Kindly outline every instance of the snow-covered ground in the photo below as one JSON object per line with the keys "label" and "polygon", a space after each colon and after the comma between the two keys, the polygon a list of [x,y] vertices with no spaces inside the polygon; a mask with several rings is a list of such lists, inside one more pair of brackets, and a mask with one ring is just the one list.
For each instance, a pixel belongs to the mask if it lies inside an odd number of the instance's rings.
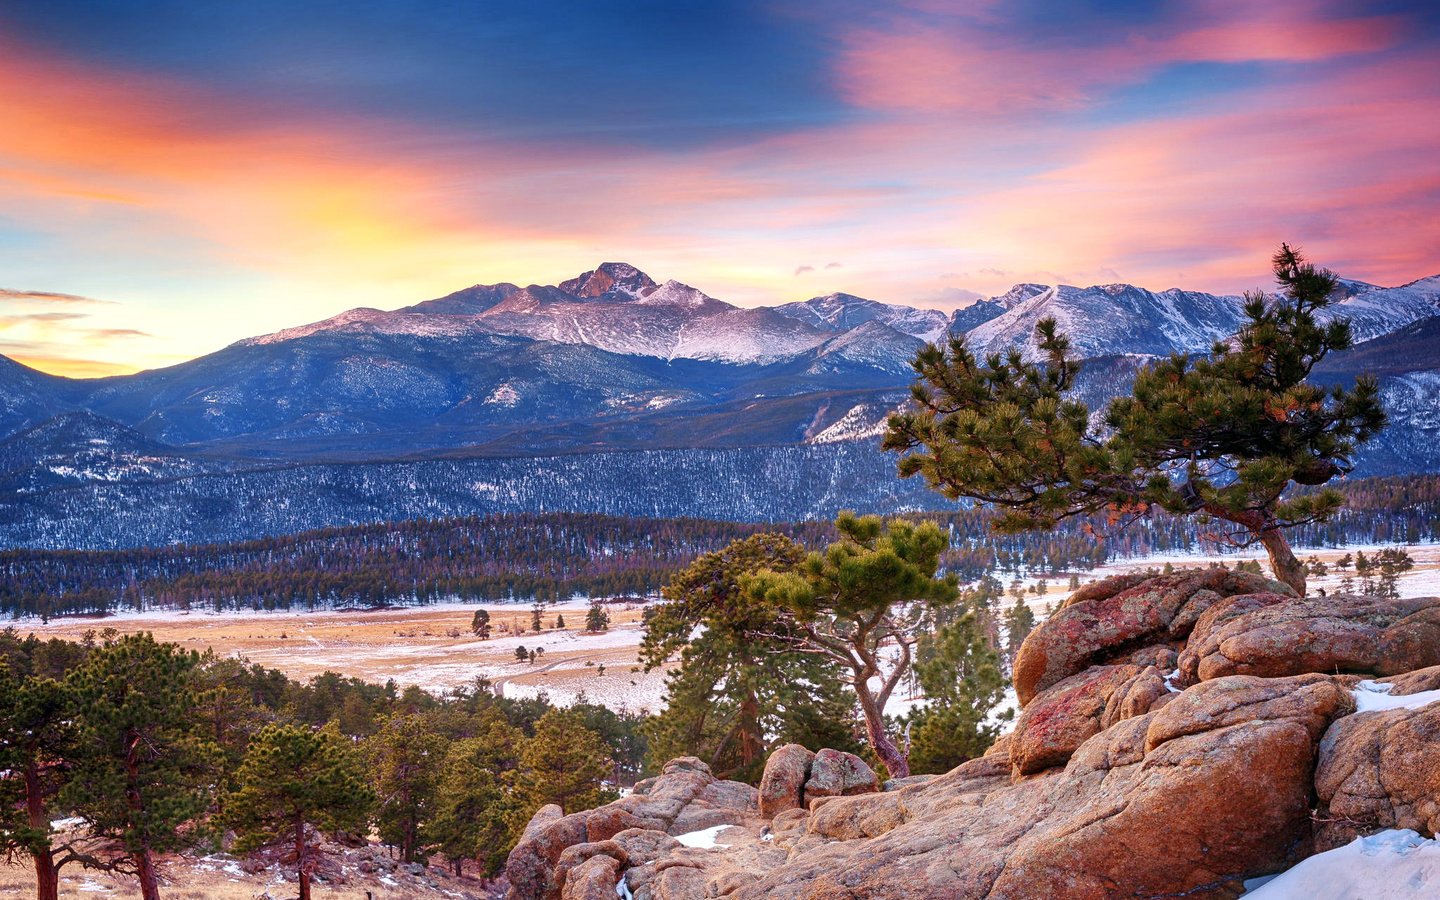
{"label": "snow-covered ground", "polygon": [[1440,842],[1425,838],[1411,830],[1390,830],[1358,839],[1346,846],[1313,856],[1275,877],[1246,882],[1251,889],[1244,896],[1253,900],[1432,900],[1440,896]]}
{"label": "snow-covered ground", "polygon": [[[1361,552],[1371,555],[1380,549],[1403,548],[1414,560],[1415,568],[1398,576],[1397,588],[1402,598],[1440,595],[1440,543],[1400,544],[1379,544],[1353,545],[1340,548],[1326,547],[1297,547],[1294,552],[1302,561],[1316,556],[1331,567],[1328,575],[1308,579],[1308,588],[1313,591],[1322,588],[1332,594],[1340,589],[1342,574],[1335,570],[1333,563],[1346,554]],[[1174,553],[1115,560],[1083,576],[1082,581],[1094,580],[1117,574],[1138,571],[1170,564],[1177,568],[1204,566],[1217,562],[1232,566],[1238,561],[1253,560],[1260,563],[1264,571],[1269,571],[1264,551],[1257,547],[1222,554],[1208,553]],[[1053,585],[1058,584],[1053,577],[1048,580]]]}
{"label": "snow-covered ground", "polygon": [[[459,612],[471,613],[478,609],[511,612],[530,609],[530,601],[493,602],[453,599],[420,605],[402,597],[391,602],[395,605],[386,608],[350,607],[309,609],[300,607],[272,610],[228,609],[219,613],[210,608],[174,609],[121,609],[103,616],[57,616],[46,621],[29,617],[17,621],[24,630],[64,629],[73,626],[76,622],[89,620],[98,628],[112,626],[128,631],[137,625],[201,622],[233,622],[249,620],[270,625],[290,620],[301,621],[335,613],[355,614],[392,613],[408,611]],[[545,615],[587,611],[592,602],[586,598],[576,598],[564,601],[544,603]]]}
{"label": "snow-covered ground", "polygon": [[704,829],[679,835],[675,838],[681,845],[686,847],[706,849],[725,848],[730,845],[717,842],[718,834],[734,826],[723,824]]}

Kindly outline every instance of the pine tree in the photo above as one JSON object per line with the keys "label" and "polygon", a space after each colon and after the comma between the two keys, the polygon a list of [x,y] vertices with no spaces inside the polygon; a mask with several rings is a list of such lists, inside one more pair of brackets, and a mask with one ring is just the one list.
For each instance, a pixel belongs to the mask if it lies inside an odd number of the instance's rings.
{"label": "pine tree", "polygon": [[482,640],[489,639],[491,632],[490,615],[488,611],[483,609],[477,609],[472,618],[471,627],[472,633]]}
{"label": "pine tree", "polygon": [[1357,551],[1355,558],[1354,565],[1356,575],[1360,580],[1360,590],[1363,595],[1372,595],[1375,590],[1374,579],[1375,567],[1370,558],[1362,551]]}
{"label": "pine tree", "polygon": [[590,605],[586,618],[586,628],[588,632],[596,633],[607,630],[610,619],[602,603],[595,601]]}
{"label": "pine tree", "polygon": [[855,750],[851,730],[854,702],[844,692],[841,669],[826,657],[795,651],[794,636],[778,637],[789,627],[776,607],[750,601],[743,590],[744,579],[762,570],[795,571],[807,557],[803,547],[780,535],[762,534],[734,541],[721,550],[701,556],[670,580],[662,592],[667,602],[647,610],[640,657],[647,671],[678,661],[667,680],[665,707],[645,726],[652,762],[659,763],[678,755],[697,755],[722,777],[753,781],[759,778],[769,748],[788,742]]}
{"label": "pine tree", "polygon": [[310,900],[310,880],[316,853],[307,840],[306,829],[363,831],[376,798],[364,778],[364,766],[347,739],[332,727],[319,731],[300,725],[269,725],[256,735],[237,776],[238,788],[227,797],[225,822],[237,832],[236,848],[244,853],[267,846],[290,846],[295,854],[300,900]]}
{"label": "pine tree", "polygon": [[[959,596],[953,577],[936,577],[941,553],[948,547],[949,537],[932,522],[917,524],[901,520],[885,523],[878,517],[843,512],[835,523],[840,537],[822,553],[811,553],[798,572],[761,571],[744,584],[747,598],[780,611],[791,628],[779,635],[792,641],[794,648],[823,655],[845,669],[865,721],[868,743],[893,778],[910,775],[905,756],[891,735],[884,711],[893,691],[907,675],[923,622],[933,610],[954,603]],[[883,653],[892,646],[896,649],[887,659]]]}
{"label": "pine tree", "polygon": [[7,856],[30,855],[35,870],[38,900],[57,900],[60,870],[66,863],[84,860],[84,852],[65,843],[57,844],[50,824],[49,805],[66,783],[76,730],[72,719],[74,703],[65,685],[49,677],[18,677],[5,661],[0,660],[0,852]]}
{"label": "pine tree", "polygon": [[156,853],[179,849],[197,838],[193,828],[186,828],[209,806],[218,750],[190,730],[195,699],[189,676],[199,657],[170,644],[159,644],[147,633],[128,635],[98,649],[67,679],[77,706],[79,728],[74,747],[72,777],[61,796],[86,821],[93,836],[110,841],[116,850],[110,864],[137,875],[144,900],[157,900],[159,893],[153,858]]}
{"label": "pine tree", "polygon": [[1286,244],[1271,260],[1281,295],[1247,294],[1244,325],[1232,340],[1216,344],[1208,358],[1173,356],[1140,369],[1130,396],[1114,399],[1103,416],[1103,430],[1093,426],[1090,408],[1072,397],[1078,366],[1053,318],[1040,321],[1035,333],[1044,364],[1028,363],[1017,348],[979,362],[960,338],[952,338],[948,350],[930,344],[913,362],[920,379],[912,389],[913,410],[892,416],[884,446],[903,454],[898,466],[903,476],[923,475],[931,486],[951,499],[968,498],[1001,508],[994,527],[1004,532],[1050,528],[1064,518],[1102,512],[1125,524],[1155,509],[1226,524],[1213,537],[1265,546],[1275,576],[1304,594],[1305,576],[1283,530],[1329,519],[1343,502],[1333,489],[1286,496],[1291,484],[1320,486],[1349,471],[1352,451],[1385,427],[1375,379],[1362,376],[1352,388],[1322,388],[1306,381],[1316,365],[1332,352],[1348,349],[1353,341],[1347,320],[1320,323],[1316,315],[1329,305],[1337,284],[1334,274],[1316,268]]}
{"label": "pine tree", "polygon": [[1413,568],[1414,564],[1413,559],[1404,548],[1386,548],[1377,552],[1374,558],[1374,565],[1379,573],[1378,595],[1383,598],[1394,599],[1399,597],[1398,584],[1399,575]]}
{"label": "pine tree", "polygon": [[403,862],[415,862],[421,849],[421,829],[432,813],[436,796],[436,784],[445,752],[444,740],[421,715],[397,713],[385,718],[378,732],[366,741],[370,765],[371,781],[378,799],[375,819],[380,838],[385,843],[398,848]]}
{"label": "pine tree", "polygon": [[208,650],[190,672],[194,702],[191,708],[191,727],[198,737],[210,743],[218,752],[212,757],[217,766],[211,776],[222,793],[233,787],[232,780],[241,763],[250,738],[275,716],[272,712],[263,708],[255,701],[251,688],[251,673],[240,660],[216,657]]}
{"label": "pine tree", "polygon": [[525,737],[496,713],[482,726],[477,736],[456,741],[448,747],[440,768],[434,815],[424,830],[425,840],[446,856],[457,875],[462,873],[464,859],[477,859],[486,878],[497,874],[514,842],[509,821],[516,816],[506,784],[507,775],[518,766],[517,751]]}
{"label": "pine tree", "polygon": [[562,613],[557,615],[554,625],[554,629],[563,629],[566,627],[564,618]]}
{"label": "pine tree", "polygon": [[538,720],[533,737],[524,742],[519,754],[518,766],[510,778],[516,802],[511,825],[520,829],[541,806],[557,803],[566,813],[592,808],[614,798],[602,783],[613,767],[609,749],[598,735],[586,728],[575,713],[553,708]]}
{"label": "pine tree", "polygon": [[538,602],[532,606],[531,615],[531,630],[535,632],[539,632],[543,630],[542,613],[544,607]]}
{"label": "pine tree", "polygon": [[1006,614],[1006,659],[1012,665],[1022,643],[1034,627],[1036,621],[1033,612],[1023,599],[1017,599],[1015,603]]}
{"label": "pine tree", "polygon": [[908,761],[921,773],[943,772],[984,753],[999,733],[1000,721],[986,721],[1004,695],[1007,683],[996,651],[987,640],[976,612],[970,611],[922,641],[917,654],[916,672],[928,704],[911,713],[907,723],[912,741]]}

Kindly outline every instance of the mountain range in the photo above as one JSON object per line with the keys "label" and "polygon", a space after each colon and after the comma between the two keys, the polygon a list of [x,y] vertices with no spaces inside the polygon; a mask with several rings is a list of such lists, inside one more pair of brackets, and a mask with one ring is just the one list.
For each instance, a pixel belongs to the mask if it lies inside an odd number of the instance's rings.
{"label": "mountain range", "polygon": [[[1030,353],[1035,322],[1053,316],[1087,363],[1079,389],[1094,406],[1116,393],[1146,359],[1173,353],[1202,353],[1237,329],[1244,298],[1173,289],[1155,292],[1124,284],[1084,287],[1023,284],[950,314],[838,293],[771,307],[739,308],[674,280],[660,283],[628,263],[606,263],[556,286],[478,285],[393,311],[355,308],[322,321],[240,341],[219,351],[172,367],[96,380],[52,377],[0,356],[0,544],[120,545],[126,542],[211,539],[204,525],[109,539],[71,520],[95,503],[177,503],[227,506],[246,477],[311,484],[316,467],[359,466],[373,488],[348,508],[343,496],[326,496],[321,524],[383,519],[404,471],[423,460],[504,460],[505,478],[531,480],[574,468],[559,455],[597,454],[629,480],[664,481],[658,450],[727,453],[737,472],[763,465],[735,517],[828,515],[842,506],[935,505],[941,502],[909,487],[872,492],[846,487],[839,460],[853,466],[856,440],[871,454],[886,415],[906,397],[914,354],[925,342],[960,336],[982,355],[1018,345]],[[1359,345],[1326,361],[1317,376],[1339,381],[1366,370],[1378,373],[1393,426],[1361,462],[1362,471],[1378,473],[1440,470],[1440,275],[1392,289],[1346,280],[1328,315],[1349,317]],[[495,495],[563,509],[565,495],[512,484],[445,508],[479,513],[503,506]],[[726,516],[727,510],[696,500],[662,512]],[[575,511],[616,511],[591,492]],[[273,517],[239,536],[289,527]],[[813,446],[776,464],[775,448]],[[815,496],[780,496],[802,482]],[[682,485],[667,496],[696,497]]]}

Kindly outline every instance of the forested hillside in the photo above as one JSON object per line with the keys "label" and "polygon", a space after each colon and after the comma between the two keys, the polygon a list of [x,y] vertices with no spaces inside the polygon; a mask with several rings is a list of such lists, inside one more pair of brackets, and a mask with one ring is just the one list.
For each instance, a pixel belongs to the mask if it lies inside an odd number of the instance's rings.
{"label": "forested hillside", "polygon": [[[832,525],[817,520],[765,525],[697,519],[635,518],[588,514],[554,513],[430,519],[317,530],[296,535],[224,544],[186,545],[103,551],[8,550],[0,554],[0,611],[14,615],[58,615],[146,607],[261,609],[434,602],[441,599],[484,600],[561,599],[577,594],[598,597],[652,594],[695,557],[760,531],[779,531],[812,548],[833,537]],[[1125,529],[1096,518],[1069,521],[1050,532],[1006,536],[990,532],[990,511],[963,510],[929,514],[949,530],[953,539],[943,565],[968,581],[990,571],[1042,573],[1091,569],[1112,558],[1201,549],[1208,526],[1166,516],[1140,521]],[[1299,546],[1440,540],[1440,475],[1359,480],[1342,486],[1349,505],[1334,521],[1295,529]]]}

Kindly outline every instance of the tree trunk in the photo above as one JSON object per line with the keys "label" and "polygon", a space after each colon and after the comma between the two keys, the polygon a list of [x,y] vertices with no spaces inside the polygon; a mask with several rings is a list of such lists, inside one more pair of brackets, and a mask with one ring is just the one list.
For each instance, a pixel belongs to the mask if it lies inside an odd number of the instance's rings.
{"label": "tree trunk", "polygon": [[1306,567],[1294,554],[1282,532],[1278,528],[1270,527],[1259,532],[1259,539],[1267,552],[1271,568],[1277,579],[1293,588],[1300,597],[1304,597],[1306,593]]}
{"label": "tree trunk", "polygon": [[1306,593],[1306,567],[1295,556],[1281,529],[1270,515],[1252,510],[1236,511],[1210,504],[1201,507],[1205,513],[1242,526],[1249,530],[1253,538],[1259,541],[1266,550],[1271,568],[1275,578],[1295,590],[1298,596],[1304,597]]}
{"label": "tree trunk", "polygon": [[868,680],[856,677],[854,684],[865,719],[868,739],[872,747],[886,767],[890,778],[904,778],[910,775],[908,760],[886,733],[883,713],[869,687]]}
{"label": "tree trunk", "polygon": [[763,755],[764,748],[759,721],[760,715],[758,699],[751,678],[755,670],[755,662],[747,653],[742,659],[740,670],[744,675],[745,681],[739,710],[740,752],[742,766],[748,767]]}
{"label": "tree trunk", "polygon": [[310,900],[310,883],[305,835],[305,824],[302,816],[297,815],[294,823],[296,860],[299,892],[299,900]]}
{"label": "tree trunk", "polygon": [[[45,813],[39,767],[32,756],[25,764],[24,775],[28,823],[31,828],[37,831],[49,832],[49,825]],[[37,881],[37,900],[58,900],[58,874],[49,848],[32,852]]]}
{"label": "tree trunk", "polygon": [[158,881],[151,854],[147,847],[133,855],[141,890],[142,900],[159,900]]}

